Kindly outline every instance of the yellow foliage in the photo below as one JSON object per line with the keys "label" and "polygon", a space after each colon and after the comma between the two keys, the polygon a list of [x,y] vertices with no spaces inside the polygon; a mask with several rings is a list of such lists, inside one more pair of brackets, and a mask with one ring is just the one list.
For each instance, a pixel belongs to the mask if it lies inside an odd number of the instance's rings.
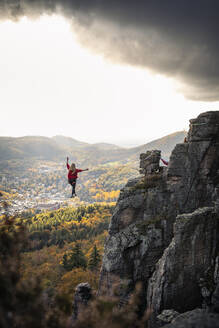
{"label": "yellow foliage", "polygon": [[0,190],[0,197],[5,200],[10,199],[14,197],[14,194],[9,193],[2,190]]}
{"label": "yellow foliage", "polygon": [[92,271],[86,270],[86,271],[80,268],[76,268],[78,269],[73,269],[72,271],[65,273],[62,277],[59,285],[58,286],[58,291],[63,294],[67,295],[73,299],[74,292],[77,285],[82,282],[87,282],[93,287],[91,288],[97,289],[98,285],[98,273],[90,272]]}
{"label": "yellow foliage", "polygon": [[106,191],[99,190],[96,194],[91,197],[97,201],[104,201],[108,203],[110,201],[116,201],[119,195],[120,191],[121,190],[115,190],[108,192],[104,192]]}

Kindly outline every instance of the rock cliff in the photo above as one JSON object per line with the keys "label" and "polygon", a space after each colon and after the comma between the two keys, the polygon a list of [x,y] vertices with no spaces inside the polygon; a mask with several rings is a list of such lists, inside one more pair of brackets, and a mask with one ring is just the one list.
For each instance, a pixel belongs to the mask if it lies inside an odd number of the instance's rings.
{"label": "rock cliff", "polygon": [[218,293],[214,291],[218,281],[219,227],[219,112],[207,112],[200,115],[196,119],[190,120],[190,127],[186,142],[177,144],[170,157],[168,167],[160,167],[159,163],[161,155],[159,150],[149,151],[140,155],[140,177],[129,181],[121,191],[109,228],[109,236],[106,242],[100,281],[99,294],[106,290],[111,294],[113,289],[113,283],[119,280],[119,293],[122,305],[128,299],[137,282],[142,282],[142,311],[147,307],[151,307],[153,311],[149,327],[158,327],[160,324],[156,316],[166,309],[173,309],[179,312],[184,312],[199,307],[215,308],[213,299],[218,301]]}

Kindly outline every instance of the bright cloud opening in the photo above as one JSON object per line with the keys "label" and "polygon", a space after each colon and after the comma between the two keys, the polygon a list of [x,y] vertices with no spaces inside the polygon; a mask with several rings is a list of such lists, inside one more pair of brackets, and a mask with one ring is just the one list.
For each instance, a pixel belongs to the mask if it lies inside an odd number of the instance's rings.
{"label": "bright cloud opening", "polygon": [[188,120],[203,111],[218,109],[218,103],[206,103],[187,101],[176,89],[177,85],[171,80],[143,69],[123,65],[116,65],[80,46],[69,22],[60,16],[43,16],[39,19],[34,21],[24,17],[18,22],[6,21],[0,23],[1,56],[0,67],[0,85],[1,135],[19,136],[24,135],[40,135],[49,136],[61,134],[89,142],[121,142],[135,140],[143,143],[176,131],[188,128]]}

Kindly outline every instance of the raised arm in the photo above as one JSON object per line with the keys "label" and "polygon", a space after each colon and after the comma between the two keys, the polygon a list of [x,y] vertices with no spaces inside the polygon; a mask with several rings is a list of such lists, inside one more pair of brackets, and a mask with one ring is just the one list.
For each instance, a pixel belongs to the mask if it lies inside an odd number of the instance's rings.
{"label": "raised arm", "polygon": [[68,170],[70,167],[69,162],[68,164],[69,158],[67,156],[66,165]]}

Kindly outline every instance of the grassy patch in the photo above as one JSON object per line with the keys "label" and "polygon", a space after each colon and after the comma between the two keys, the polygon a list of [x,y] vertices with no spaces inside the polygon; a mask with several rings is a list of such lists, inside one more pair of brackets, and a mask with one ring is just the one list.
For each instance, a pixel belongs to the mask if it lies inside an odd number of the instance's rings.
{"label": "grassy patch", "polygon": [[130,188],[130,191],[141,190],[146,190],[160,186],[160,185],[163,180],[162,176],[163,178],[162,172],[159,172],[144,176],[136,185]]}

